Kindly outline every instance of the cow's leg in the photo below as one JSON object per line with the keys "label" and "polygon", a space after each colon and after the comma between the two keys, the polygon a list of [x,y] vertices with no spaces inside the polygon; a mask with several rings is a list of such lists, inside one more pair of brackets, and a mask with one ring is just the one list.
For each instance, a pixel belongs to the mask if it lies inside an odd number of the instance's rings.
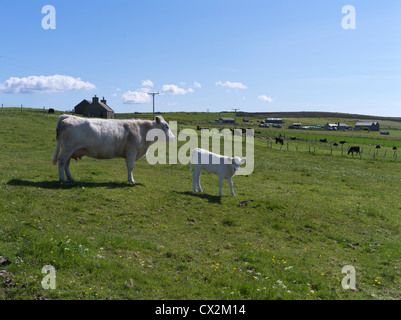
{"label": "cow's leg", "polygon": [[223,196],[222,191],[223,184],[224,182],[224,178],[220,176],[218,177],[219,183],[219,195],[222,197]]}
{"label": "cow's leg", "polygon": [[67,162],[65,166],[65,172],[68,180],[73,182],[75,180],[72,177],[72,176],[69,169],[70,162],[71,158],[67,161]]}
{"label": "cow's leg", "polygon": [[132,152],[127,152],[126,157],[126,162],[128,177],[128,182],[135,184],[135,180],[133,178],[132,169],[133,171],[134,164],[136,157],[136,151],[130,151]]}
{"label": "cow's leg", "polygon": [[233,196],[235,196],[234,189],[233,191],[233,186],[232,177],[231,177],[228,179],[227,180],[230,187],[232,197]]}
{"label": "cow's leg", "polygon": [[65,153],[61,152],[58,158],[58,167],[59,179],[61,182],[65,182],[65,177],[64,173],[66,169],[66,165],[68,160],[66,157]]}

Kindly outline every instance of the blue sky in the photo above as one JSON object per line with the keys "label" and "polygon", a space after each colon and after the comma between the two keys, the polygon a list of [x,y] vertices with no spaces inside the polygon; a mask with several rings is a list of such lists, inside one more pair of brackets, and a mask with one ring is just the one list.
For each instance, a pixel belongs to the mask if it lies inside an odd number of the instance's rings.
{"label": "blue sky", "polygon": [[[0,3],[0,102],[6,106],[53,107],[58,110],[70,110],[83,99],[90,99],[94,94],[107,99],[109,105],[117,112],[152,111],[152,101],[147,91],[161,92],[156,98],[156,111],[229,111],[234,108],[250,112],[307,111],[325,111],[367,114],[382,116],[401,116],[401,0],[374,0],[282,0],[278,1],[260,0],[152,0],[142,1],[130,0],[106,1],[102,0],[68,1],[5,0]],[[56,11],[56,29],[42,29],[42,19],[47,15],[41,11],[44,5],[52,5]],[[341,9],[346,5],[353,5],[356,13],[356,29],[343,29],[342,20],[346,16]]]}

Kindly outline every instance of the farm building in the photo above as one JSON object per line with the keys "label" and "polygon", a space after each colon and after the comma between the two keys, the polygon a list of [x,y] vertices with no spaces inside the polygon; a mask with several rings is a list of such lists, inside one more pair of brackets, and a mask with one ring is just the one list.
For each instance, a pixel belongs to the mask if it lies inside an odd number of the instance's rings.
{"label": "farm building", "polygon": [[379,131],[380,129],[379,122],[373,121],[358,121],[355,126],[356,129],[362,129],[366,128],[370,130],[371,131]]}
{"label": "farm building", "polygon": [[235,122],[236,121],[232,118],[224,117],[220,118],[219,117],[218,121],[221,125],[222,123],[226,124],[234,124]]}
{"label": "farm building", "polygon": [[337,123],[331,124],[327,123],[324,127],[325,130],[350,130],[353,128],[343,123]]}
{"label": "farm building", "polygon": [[302,129],[302,124],[300,123],[293,123],[291,126],[290,124],[288,128],[291,129]]}
{"label": "farm building", "polygon": [[88,117],[94,117],[110,119],[114,119],[114,111],[107,105],[107,101],[103,98],[99,103],[99,98],[95,95],[92,99],[92,101],[86,100],[86,99],[82,101],[77,105],[75,106],[74,111],[75,114],[79,114]]}
{"label": "farm building", "polygon": [[266,121],[264,122],[269,123],[274,123],[281,124],[283,123],[283,119],[281,118],[266,118]]}

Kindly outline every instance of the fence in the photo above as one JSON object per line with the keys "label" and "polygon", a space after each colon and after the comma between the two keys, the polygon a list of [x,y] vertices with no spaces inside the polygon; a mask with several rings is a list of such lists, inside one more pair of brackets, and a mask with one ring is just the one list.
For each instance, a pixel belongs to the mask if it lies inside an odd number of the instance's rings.
{"label": "fence", "polygon": [[316,155],[334,156],[344,158],[342,157],[351,158],[358,158],[361,160],[382,160],[399,161],[398,156],[398,150],[394,150],[391,148],[382,148],[370,147],[369,145],[361,146],[358,152],[354,151],[353,153],[349,152],[349,145],[342,144],[337,146],[333,146],[328,143],[313,144],[309,142],[284,142],[283,144],[277,143],[273,140],[267,140],[267,147],[271,149],[281,150],[291,152],[295,152],[306,153]]}

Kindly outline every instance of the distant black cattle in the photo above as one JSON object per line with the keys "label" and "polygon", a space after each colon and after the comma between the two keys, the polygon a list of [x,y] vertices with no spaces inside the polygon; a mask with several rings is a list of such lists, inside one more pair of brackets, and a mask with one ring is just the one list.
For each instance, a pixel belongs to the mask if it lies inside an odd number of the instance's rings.
{"label": "distant black cattle", "polygon": [[324,139],[320,139],[320,142],[327,143],[327,139],[326,138]]}
{"label": "distant black cattle", "polygon": [[393,150],[397,150],[397,147],[393,147]]}
{"label": "distant black cattle", "polygon": [[347,143],[345,142],[347,141],[341,141],[338,143],[343,144]]}
{"label": "distant black cattle", "polygon": [[381,147],[382,146],[378,145],[377,144],[376,149],[380,149]]}
{"label": "distant black cattle", "polygon": [[338,146],[338,143],[333,143],[333,146]]}
{"label": "distant black cattle", "polygon": [[55,109],[52,108],[48,109],[48,114],[54,114],[54,110]]}
{"label": "distant black cattle", "polygon": [[290,136],[289,139],[292,140],[296,140],[296,137]]}
{"label": "distant black cattle", "polygon": [[280,143],[282,146],[284,142],[284,138],[282,137],[277,137],[275,138],[276,144],[279,143]]}
{"label": "distant black cattle", "polygon": [[348,151],[348,156],[351,153],[353,157],[355,151],[356,154],[360,154],[360,147],[358,146],[353,146],[351,147],[350,147]]}

